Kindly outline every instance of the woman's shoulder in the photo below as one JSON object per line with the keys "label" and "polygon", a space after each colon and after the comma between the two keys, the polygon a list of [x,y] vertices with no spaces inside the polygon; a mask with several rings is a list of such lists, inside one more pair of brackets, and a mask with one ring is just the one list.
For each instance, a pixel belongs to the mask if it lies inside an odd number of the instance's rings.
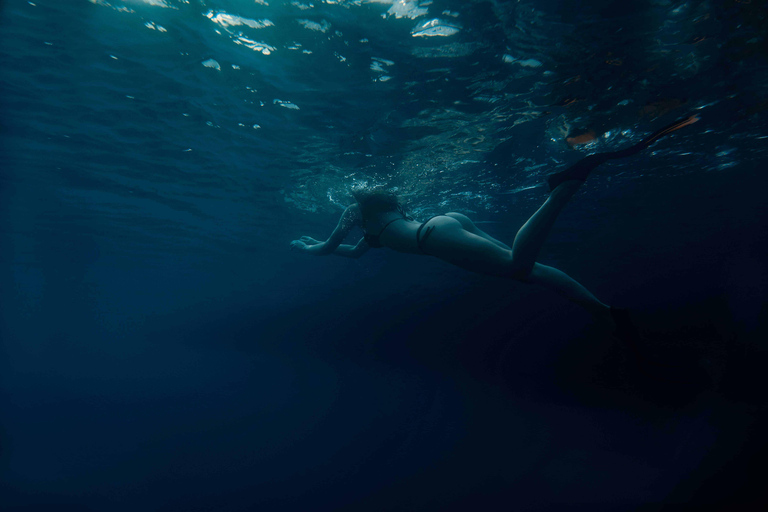
{"label": "woman's shoulder", "polygon": [[359,205],[356,203],[347,207],[342,215],[342,218],[345,224],[351,225],[358,225],[362,223],[363,219],[362,213]]}
{"label": "woman's shoulder", "polygon": [[344,215],[346,216],[353,217],[358,219],[362,219],[362,212],[359,204],[355,203],[348,206],[345,210]]}

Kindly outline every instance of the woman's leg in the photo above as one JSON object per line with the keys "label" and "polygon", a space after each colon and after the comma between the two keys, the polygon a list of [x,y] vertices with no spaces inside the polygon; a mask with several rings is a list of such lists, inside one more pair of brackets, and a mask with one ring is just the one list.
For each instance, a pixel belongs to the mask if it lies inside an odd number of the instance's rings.
{"label": "woman's leg", "polygon": [[563,272],[555,268],[535,263],[533,269],[525,280],[525,282],[542,286],[556,292],[565,298],[581,306],[596,316],[603,316],[607,317],[610,313],[610,307],[600,301],[582,285]]}
{"label": "woman's leg", "polygon": [[533,268],[541,248],[559,214],[581,184],[581,181],[570,180],[563,182],[554,189],[544,203],[519,230],[514,240],[512,248],[512,264],[514,268],[514,273],[520,278],[526,278]]}
{"label": "woman's leg", "polygon": [[[454,216],[442,216],[429,221],[435,232],[423,243],[427,253],[438,258],[470,271],[490,275],[516,279],[527,283],[536,284],[552,290],[586,309],[597,316],[608,316],[609,308],[580,284],[559,270],[531,261],[523,272],[519,260],[514,260],[521,255],[520,250],[515,257],[513,250],[508,250],[477,234],[469,232]],[[561,186],[518,233],[515,244],[518,248],[528,242],[541,244],[556,215],[580,183],[569,181]],[[538,248],[524,247],[522,252],[535,258]]]}
{"label": "woman's leg", "polygon": [[528,282],[537,284],[547,287],[596,314],[606,314],[610,312],[610,308],[599,300],[580,284],[559,270],[536,263],[536,258],[558,215],[591,171],[600,164],[612,159],[625,158],[638,153],[660,138],[674,131],[699,121],[697,116],[690,116],[673,123],[655,132],[637,144],[625,150],[609,153],[602,153],[588,156],[562,172],[552,175],[548,181],[552,190],[549,197],[542,206],[524,225],[517,233],[512,248],[512,260],[513,276]]}
{"label": "woman's leg", "polygon": [[655,132],[637,144],[625,150],[614,152],[593,154],[582,159],[564,171],[551,175],[548,181],[552,190],[549,197],[542,206],[526,223],[518,232],[512,247],[513,260],[518,272],[526,273],[531,271],[541,247],[559,213],[591,171],[600,164],[613,159],[625,158],[638,153],[660,138],[674,131],[699,121],[697,116],[690,116],[673,123]]}
{"label": "woman's leg", "polygon": [[562,172],[552,175],[548,181],[552,190],[547,200],[518,231],[511,249],[478,229],[466,216],[458,214],[434,218],[431,222],[435,232],[425,245],[428,253],[468,270],[480,273],[508,277],[549,288],[598,316],[611,317],[611,309],[599,300],[583,286],[560,270],[536,263],[539,252],[559,214],[591,171],[603,162],[636,154],[663,136],[697,121],[697,117],[691,116],[664,127],[634,146],[623,151],[590,155]]}
{"label": "woman's leg", "polygon": [[539,209],[521,228],[518,232],[513,243],[511,264],[513,271],[513,276],[525,282],[539,285],[555,291],[562,296],[583,307],[597,316],[609,314],[610,308],[599,300],[582,285],[563,272],[555,268],[536,263],[536,259],[544,242],[549,234],[551,228],[560,212],[581,185],[581,181],[569,180],[563,182],[552,191],[549,197]]}
{"label": "woman's leg", "polygon": [[[536,213],[534,213],[518,232],[511,249],[513,263],[521,277],[525,277],[532,269],[541,247],[546,239],[552,226],[560,212],[579,187],[582,182],[574,180],[570,180],[563,183],[550,193],[549,197]],[[481,230],[465,215],[453,212],[445,215],[459,221],[465,231],[489,241],[506,250],[511,250],[508,246],[497,240]]]}

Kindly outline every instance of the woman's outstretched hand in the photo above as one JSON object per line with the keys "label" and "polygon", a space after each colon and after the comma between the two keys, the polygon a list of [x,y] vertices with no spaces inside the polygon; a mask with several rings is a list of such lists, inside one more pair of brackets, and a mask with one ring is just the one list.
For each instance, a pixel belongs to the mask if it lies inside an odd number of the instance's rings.
{"label": "woman's outstretched hand", "polygon": [[308,236],[303,236],[297,240],[293,240],[290,244],[290,249],[292,250],[296,249],[297,250],[305,251],[311,246],[320,244],[324,243]]}

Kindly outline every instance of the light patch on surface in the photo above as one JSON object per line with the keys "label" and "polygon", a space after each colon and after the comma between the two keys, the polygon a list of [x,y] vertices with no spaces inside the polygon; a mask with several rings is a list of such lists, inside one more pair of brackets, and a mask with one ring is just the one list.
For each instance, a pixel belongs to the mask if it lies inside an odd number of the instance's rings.
{"label": "light patch on surface", "polygon": [[384,67],[389,67],[395,64],[393,61],[381,58],[374,57],[371,64],[370,68],[372,72],[382,74],[379,76],[374,78],[373,81],[385,82],[391,79],[391,77],[384,74],[388,71]]}
{"label": "light patch on surface", "polygon": [[454,35],[460,31],[460,27],[448,23],[442,20],[436,18],[431,20],[421,23],[414,28],[410,34],[414,37],[446,37]]}
{"label": "light patch on surface", "polygon": [[113,9],[118,12],[129,13],[135,13],[134,10],[126,6],[116,6],[118,7],[112,5],[108,2],[104,0],[88,0],[93,4]]}
{"label": "light patch on surface", "polygon": [[214,14],[214,11],[210,11],[204,15],[215,23],[216,23],[225,28],[227,27],[244,25],[255,29],[259,29],[267,27],[274,26],[273,22],[267,19],[260,20],[256,20],[235,15],[232,15],[222,12]]}
{"label": "light patch on surface", "polygon": [[735,148],[728,148],[717,153],[716,156],[719,157],[724,157],[729,155],[735,151]]}
{"label": "light patch on surface", "polygon": [[532,58],[530,59],[520,59],[515,57],[508,54],[503,55],[503,62],[508,63],[512,63],[517,64],[523,67],[537,68],[542,66],[542,62]]}
{"label": "light patch on surface", "polygon": [[331,26],[330,23],[323,19],[320,23],[311,20],[305,19],[298,19],[297,22],[305,28],[309,30],[325,33],[329,30]]}
{"label": "light patch on surface", "polygon": [[[422,6],[418,0],[395,0],[387,12],[387,16],[393,16],[397,19],[404,18],[414,19],[427,14],[428,10]],[[432,2],[425,2],[424,5],[427,5]],[[389,2],[381,2],[385,4]]]}
{"label": "light patch on surface", "polygon": [[524,67],[533,67],[535,68],[543,66],[541,62],[535,59],[525,59],[527,60],[522,60],[518,62],[518,64]]}
{"label": "light patch on surface", "polygon": [[233,41],[237,44],[245,46],[248,48],[261,53],[264,55],[269,55],[277,49],[263,42],[258,42],[242,36],[239,36]]}
{"label": "light patch on surface", "polygon": [[299,110],[299,107],[295,104],[289,101],[284,100],[274,99],[273,104],[279,105],[279,106],[293,110]]}
{"label": "light patch on surface", "polygon": [[148,6],[165,8],[177,9],[176,7],[170,4],[164,0],[130,0],[123,3],[141,4],[148,5]]}
{"label": "light patch on surface", "polygon": [[[155,7],[167,8],[172,9],[179,9],[172,5],[165,0],[126,0],[120,3],[129,4],[134,4],[145,5]],[[106,1],[97,0],[97,1],[90,0],[94,3],[97,3],[101,5],[105,5],[110,6]]]}
{"label": "light patch on surface", "polygon": [[301,10],[306,10],[311,9],[315,6],[312,4],[304,4],[300,2],[296,1],[294,1],[290,4],[295,7],[296,7]]}
{"label": "light patch on surface", "polygon": [[202,65],[209,68],[215,69],[218,71],[222,70],[221,69],[220,64],[214,59],[209,59],[202,62]]}
{"label": "light patch on surface", "polygon": [[722,164],[718,165],[716,169],[721,171],[733,167],[737,165],[737,162],[727,162]]}
{"label": "light patch on surface", "polygon": [[167,30],[163,27],[159,25],[157,25],[153,22],[149,21],[151,22],[144,23],[146,27],[152,30],[156,30],[160,32],[167,32]]}
{"label": "light patch on surface", "polygon": [[384,73],[386,72],[383,66],[390,66],[394,65],[394,62],[389,60],[372,57],[372,62],[370,67],[371,71]]}

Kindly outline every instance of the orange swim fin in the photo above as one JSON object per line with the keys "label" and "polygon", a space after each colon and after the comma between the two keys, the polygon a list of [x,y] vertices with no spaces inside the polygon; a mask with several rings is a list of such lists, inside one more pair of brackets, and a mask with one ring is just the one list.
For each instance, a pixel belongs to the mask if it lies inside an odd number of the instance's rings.
{"label": "orange swim fin", "polygon": [[655,132],[640,143],[645,145],[646,147],[660,138],[674,131],[699,121],[699,117],[696,115],[692,115],[688,117],[677,121]]}
{"label": "orange swim fin", "polygon": [[592,170],[599,165],[609,160],[629,157],[640,152],[662,137],[674,131],[699,121],[699,118],[695,115],[691,115],[666,126],[655,132],[637,144],[624,150],[613,152],[599,153],[587,156],[570,167],[565,170],[550,176],[547,180],[551,191],[565,181],[571,180],[584,181]]}

